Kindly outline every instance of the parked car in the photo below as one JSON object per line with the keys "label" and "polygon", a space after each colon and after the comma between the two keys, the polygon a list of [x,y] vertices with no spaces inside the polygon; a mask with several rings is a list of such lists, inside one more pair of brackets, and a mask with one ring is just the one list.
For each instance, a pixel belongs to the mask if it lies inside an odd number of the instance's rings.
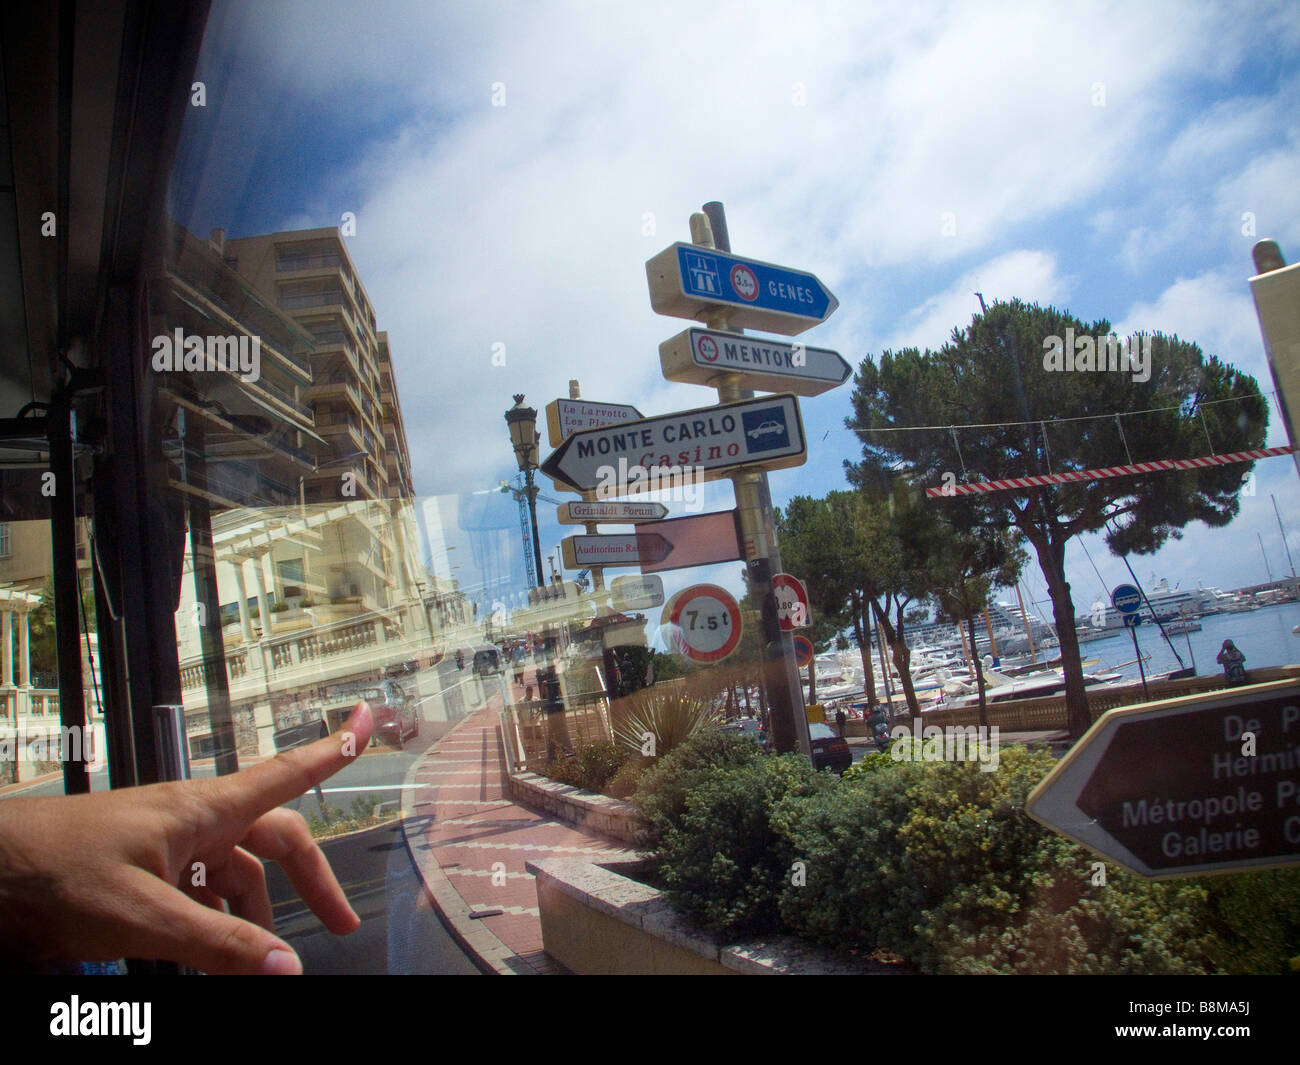
{"label": "parked car", "polygon": [[737,734],[753,740],[766,748],[768,738],[759,719],[755,718],[740,718],[724,723],[719,726],[720,731]]}
{"label": "parked car", "polygon": [[846,740],[838,735],[830,725],[812,721],[809,725],[810,743],[814,768],[818,770],[829,769],[842,773],[852,765],[852,752]]}
{"label": "parked car", "polygon": [[407,737],[419,735],[420,723],[417,704],[408,697],[400,684],[390,679],[379,682],[341,685],[330,692],[332,705],[327,708],[323,717],[332,733],[340,727],[357,701],[365,700],[370,707],[374,724],[372,740],[381,740],[401,750]]}

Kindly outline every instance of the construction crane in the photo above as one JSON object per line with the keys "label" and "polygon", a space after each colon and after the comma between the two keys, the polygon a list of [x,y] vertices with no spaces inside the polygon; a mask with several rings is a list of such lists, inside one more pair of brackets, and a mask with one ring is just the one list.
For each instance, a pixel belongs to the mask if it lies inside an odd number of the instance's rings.
{"label": "construction crane", "polygon": [[[528,507],[528,493],[522,485],[514,485],[502,479],[499,483],[499,491],[513,495],[518,505],[521,532],[527,576],[531,587],[538,587],[542,584],[541,575],[537,573],[534,561]],[[562,506],[562,501],[545,495],[538,491],[536,497],[544,502]]]}

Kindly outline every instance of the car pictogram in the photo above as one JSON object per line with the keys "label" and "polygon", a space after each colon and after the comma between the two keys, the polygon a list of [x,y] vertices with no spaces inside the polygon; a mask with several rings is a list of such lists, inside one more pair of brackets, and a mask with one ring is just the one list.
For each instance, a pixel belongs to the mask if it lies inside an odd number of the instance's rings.
{"label": "car pictogram", "polygon": [[754,439],[767,435],[784,433],[785,429],[784,425],[775,420],[766,420],[746,434],[751,438]]}

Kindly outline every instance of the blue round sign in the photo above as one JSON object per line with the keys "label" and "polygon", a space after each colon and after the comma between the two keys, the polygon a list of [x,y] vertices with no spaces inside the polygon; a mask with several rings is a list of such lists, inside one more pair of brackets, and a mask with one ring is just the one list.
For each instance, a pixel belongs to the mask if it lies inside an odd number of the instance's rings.
{"label": "blue round sign", "polygon": [[1141,602],[1141,592],[1136,586],[1129,584],[1122,584],[1114,588],[1111,593],[1111,600],[1116,609],[1122,613],[1129,614],[1138,612]]}

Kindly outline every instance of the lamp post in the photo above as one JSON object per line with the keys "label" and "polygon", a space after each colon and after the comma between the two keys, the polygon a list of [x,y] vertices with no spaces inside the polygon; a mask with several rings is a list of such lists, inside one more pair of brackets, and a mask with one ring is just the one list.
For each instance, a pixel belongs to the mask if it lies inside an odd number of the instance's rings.
{"label": "lamp post", "polygon": [[508,410],[505,414],[519,470],[524,474],[530,515],[536,578],[539,584],[543,581],[539,535],[535,506],[538,490],[534,482],[534,471],[537,467],[537,450],[538,446],[536,420],[538,411],[523,404],[524,394],[514,394],[515,406]]}

